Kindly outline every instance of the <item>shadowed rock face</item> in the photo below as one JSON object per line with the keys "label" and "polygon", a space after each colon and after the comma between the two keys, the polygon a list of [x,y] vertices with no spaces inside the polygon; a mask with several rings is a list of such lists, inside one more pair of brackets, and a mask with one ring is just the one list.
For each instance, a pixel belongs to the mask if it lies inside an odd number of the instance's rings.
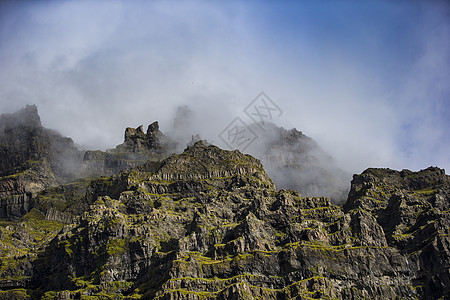
{"label": "shadowed rock face", "polygon": [[29,105],[13,114],[4,114],[0,116],[0,218],[17,219],[24,215],[29,209],[31,197],[49,186],[55,186],[72,179],[74,175],[81,166],[82,153],[76,149],[71,139],[63,137],[55,131],[42,127],[36,106]]}
{"label": "shadowed rock face", "polygon": [[43,127],[35,105],[29,105],[13,114],[4,114],[0,116],[0,219],[16,220],[23,216],[31,209],[33,200],[36,194],[49,187],[53,187],[63,183],[71,182],[77,178],[92,178],[98,176],[109,176],[140,165],[148,161],[159,162],[170,155],[171,141],[160,130],[156,121],[149,126],[145,135],[141,126],[136,129],[127,128],[124,143],[105,152],[101,151],[79,151],[70,138],[63,137],[57,132]]}
{"label": "shadowed rock face", "polygon": [[30,161],[37,161],[48,155],[50,146],[48,139],[44,135],[44,131],[41,125],[40,119],[38,115],[36,106],[28,106],[13,114],[4,114],[0,116],[0,176],[4,176],[14,174],[29,168]]}
{"label": "shadowed rock face", "polygon": [[174,152],[175,146],[173,141],[159,130],[158,122],[154,122],[148,126],[146,135],[143,130],[143,125],[136,128],[126,128],[124,136],[124,142],[113,149],[109,149],[106,151],[95,151],[89,150],[85,152],[82,171],[80,175],[84,177],[106,176],[110,176],[124,170],[136,167],[143,164],[148,161],[159,162],[166,158]]}
{"label": "shadowed rock face", "polygon": [[[419,172],[371,169],[353,177],[350,193],[343,207],[335,206],[326,197],[304,197],[296,191],[277,190],[258,159],[237,151],[226,151],[201,141],[193,142],[180,154],[168,155],[171,143],[159,130],[157,123],[150,124],[145,134],[142,127],[126,129],[124,144],[107,151],[85,151],[82,171],[66,166],[72,155],[79,155],[70,140],[42,127],[35,107],[31,106],[16,113],[0,116],[1,153],[7,161],[10,154],[14,163],[2,162],[0,185],[0,299],[77,299],[89,296],[93,299],[115,298],[178,299],[438,299],[450,296],[450,258],[449,243],[450,179],[444,170],[434,167]],[[277,159],[303,168],[305,156],[293,161],[295,151],[309,154],[316,144],[296,130],[282,131],[280,138],[275,139],[267,155],[282,153]],[[90,179],[72,179],[68,174],[90,174]],[[97,171],[99,175],[114,174],[108,177],[92,178]]]}
{"label": "shadowed rock face", "polygon": [[396,248],[408,258],[408,266],[415,271],[417,277],[422,279],[423,284],[420,288],[426,298],[437,298],[443,295],[448,295],[450,282],[449,270],[450,264],[449,237],[450,213],[450,176],[446,175],[444,170],[436,167],[432,167],[418,172],[412,172],[408,170],[398,171],[386,169],[368,169],[361,174],[354,176],[349,197],[344,207],[345,211],[362,210],[376,216],[377,222],[382,228],[389,246]]}
{"label": "shadowed rock face", "polygon": [[133,152],[147,151],[151,150],[157,152],[157,151],[161,152],[164,151],[165,145],[164,145],[167,139],[164,135],[159,129],[159,125],[157,121],[148,126],[147,132],[148,133],[144,134],[142,125],[135,129],[130,127],[126,129],[125,133],[124,144],[120,145],[119,148],[125,148],[130,150]]}
{"label": "shadowed rock face", "polygon": [[30,168],[35,164],[40,163],[45,159],[50,165],[51,169],[57,177],[64,178],[72,176],[77,170],[81,164],[81,152],[76,149],[72,140],[68,138],[61,136],[58,132],[42,127],[36,105],[27,105],[26,107],[12,114],[4,114],[0,116],[0,176],[5,176],[19,173]]}
{"label": "shadowed rock face", "polygon": [[437,299],[449,294],[449,178],[442,169],[432,168],[419,172],[370,169],[354,177],[350,196],[344,208],[332,205],[327,197],[302,197],[298,192],[286,190],[277,191],[258,160],[237,151],[226,151],[199,141],[180,154],[173,155],[161,162],[149,162],[139,167],[113,176],[75,183],[47,190],[37,196],[32,209],[19,223],[0,228],[2,264],[0,271],[2,290],[0,297],[49,297],[59,299],[76,299],[83,295],[95,297],[125,297],[155,299],[314,299],[391,299],[402,298]]}
{"label": "shadowed rock face", "polygon": [[[124,143],[106,151],[91,150],[79,151],[75,148],[71,139],[62,137],[57,132],[42,127],[36,106],[29,106],[13,114],[4,114],[0,119],[0,135],[3,139],[0,143],[0,156],[9,158],[0,161],[0,176],[16,174],[29,169],[38,161],[43,167],[42,161],[46,160],[59,183],[66,182],[78,177],[89,178],[101,176],[110,176],[124,170],[136,167],[149,160],[153,162],[160,162],[171,154],[182,149],[180,143],[165,135],[159,129],[158,121],[150,124],[145,134],[142,125],[136,128],[126,128],[124,136]],[[278,127],[273,124],[266,124],[266,129],[249,149],[251,154],[261,159],[271,177],[279,188],[285,188],[297,190],[306,195],[328,196],[335,203],[344,201],[348,192],[350,175],[336,167],[331,157],[324,152],[313,140],[295,129],[287,130]],[[195,143],[201,137],[192,135],[192,140],[188,145]],[[253,124],[254,129],[259,128],[257,124]],[[53,181],[45,185],[54,185]],[[39,172],[43,174],[49,172]]]}

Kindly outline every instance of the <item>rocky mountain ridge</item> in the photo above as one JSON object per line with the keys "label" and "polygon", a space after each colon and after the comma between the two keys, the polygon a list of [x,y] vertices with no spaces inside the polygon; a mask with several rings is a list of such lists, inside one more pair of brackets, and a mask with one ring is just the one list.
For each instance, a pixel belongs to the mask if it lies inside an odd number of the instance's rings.
{"label": "rocky mountain ridge", "polygon": [[87,150],[84,154],[83,170],[80,175],[84,177],[109,176],[130,168],[136,167],[150,160],[155,162],[160,161],[167,157],[174,152],[175,144],[172,140],[160,131],[158,122],[156,121],[149,125],[146,133],[144,133],[142,125],[136,128],[127,127],[124,136],[124,142],[113,149],[109,149],[104,152],[97,150],[98,151]]}
{"label": "rocky mountain ridge", "polygon": [[270,123],[266,122],[262,133],[258,124],[254,124],[250,125],[253,131],[259,132],[259,137],[246,150],[251,154],[260,159],[264,165],[267,172],[277,185],[278,188],[291,189],[299,191],[304,195],[311,196],[326,196],[336,203],[345,201],[350,187],[351,174],[339,168],[333,158],[324,151],[314,140],[295,128],[288,130]]}
{"label": "rocky mountain ridge", "polygon": [[[450,266],[449,235],[450,177],[441,169],[433,167],[418,172],[383,169],[369,169],[353,177],[350,193],[344,207],[333,205],[327,197],[305,197],[293,190],[277,190],[258,159],[237,151],[227,151],[199,140],[180,154],[174,154],[162,160],[152,160],[110,176],[75,180],[37,188],[14,218],[3,218],[0,222],[0,299],[332,299],[448,299],[450,295]],[[49,162],[47,171],[38,169],[39,176],[30,176],[30,185],[46,172],[59,181]],[[139,128],[135,131],[127,130],[130,137],[146,140],[145,134]],[[2,191],[12,175],[2,177]],[[2,204],[13,198],[6,194],[1,198]],[[147,151],[149,145],[140,141]]]}
{"label": "rocky mountain ridge", "polygon": [[82,155],[70,138],[63,137],[55,131],[44,128],[41,124],[36,105],[29,105],[13,114],[4,114],[0,116],[0,219],[18,219],[28,211],[30,200],[38,193],[48,187],[58,185],[74,179],[74,176],[82,162]]}
{"label": "rocky mountain ridge", "polygon": [[36,105],[27,105],[26,107],[12,114],[4,114],[0,116],[0,158],[0,176],[6,176],[20,173],[30,168],[34,165],[48,163],[53,173],[63,181],[63,179],[71,176],[75,171],[76,165],[80,163],[81,159],[80,152],[75,146],[73,142],[70,138],[64,137],[54,130],[44,128],[41,123]]}

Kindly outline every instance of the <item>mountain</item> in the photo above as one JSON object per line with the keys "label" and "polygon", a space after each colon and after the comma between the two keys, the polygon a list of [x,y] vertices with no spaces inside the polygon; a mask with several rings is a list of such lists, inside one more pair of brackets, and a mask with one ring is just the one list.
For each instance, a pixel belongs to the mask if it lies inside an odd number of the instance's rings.
{"label": "mountain", "polygon": [[29,203],[33,196],[48,187],[58,185],[73,180],[82,162],[82,153],[75,146],[71,139],[61,136],[58,132],[44,128],[41,124],[36,105],[30,105],[12,114],[0,114],[0,195],[1,199],[0,208],[0,218],[17,219],[24,215],[28,210]]}
{"label": "mountain", "polygon": [[277,126],[272,123],[265,122],[263,132],[260,125],[255,123],[249,126],[251,130],[258,133],[258,138],[245,150],[249,153],[260,159],[265,167],[266,171],[276,184],[278,188],[291,189],[299,191],[302,195],[309,196],[325,196],[330,198],[333,203],[341,203],[345,201],[350,188],[349,182],[351,178],[350,174],[338,167],[333,158],[328,154],[311,138],[294,128],[289,130]]}
{"label": "mountain", "polygon": [[167,157],[171,154],[175,152],[176,143],[160,131],[158,122],[156,121],[149,125],[145,134],[142,125],[136,128],[126,128],[124,136],[124,143],[119,145],[113,149],[109,149],[105,152],[97,150],[93,151],[89,150],[85,152],[83,166],[80,176],[85,177],[91,177],[107,175],[108,176],[118,173],[120,171],[126,170],[144,163],[149,160],[154,161],[160,161]]}
{"label": "mountain", "polygon": [[[319,144],[310,137],[295,128],[286,129],[267,121],[248,124],[236,122],[235,127],[228,128],[229,132],[234,129],[238,132],[248,132],[248,136],[243,135],[238,138],[248,137],[251,142],[236,142],[227,145],[231,149],[235,147],[261,160],[267,172],[278,188],[298,190],[303,196],[328,196],[334,204],[345,202],[350,188],[351,174],[340,167],[330,154],[321,148]],[[195,112],[185,105],[177,108],[169,136],[178,143],[177,153],[181,152],[193,133],[198,132],[206,132],[204,124],[198,124],[205,116]],[[193,140],[201,139],[199,133]],[[223,136],[223,141],[227,144],[227,138]]]}
{"label": "mountain", "polygon": [[29,169],[34,165],[38,164],[43,165],[47,164],[50,169],[59,180],[62,181],[73,174],[81,159],[80,153],[70,138],[63,137],[56,131],[44,128],[41,124],[36,105],[27,105],[26,107],[12,114],[4,114],[0,115],[0,158],[0,176],[5,176],[19,173]]}
{"label": "mountain", "polygon": [[[353,177],[348,198],[343,206],[333,205],[327,197],[303,197],[299,192],[276,188],[260,160],[236,150],[228,151],[198,140],[179,154],[173,154],[162,160],[150,160],[113,175],[94,178],[81,178],[47,187],[32,194],[20,217],[0,220],[0,299],[277,299],[448,299],[450,295],[450,225],[450,177],[441,169],[433,167],[417,172],[385,169],[369,169]],[[137,149],[133,145],[143,145],[136,152],[157,152],[139,127],[137,142],[123,143],[130,149]],[[0,181],[12,177],[6,174]]]}

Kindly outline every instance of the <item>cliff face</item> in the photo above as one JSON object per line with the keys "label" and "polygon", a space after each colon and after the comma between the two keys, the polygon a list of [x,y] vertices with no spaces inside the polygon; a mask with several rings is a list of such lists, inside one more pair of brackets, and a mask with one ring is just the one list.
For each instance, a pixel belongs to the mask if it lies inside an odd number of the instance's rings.
{"label": "cliff face", "polygon": [[32,210],[17,223],[1,228],[1,297],[22,297],[73,299],[83,296],[123,298],[174,299],[309,299],[407,298],[436,299],[449,294],[449,178],[441,169],[431,168],[418,172],[370,169],[354,177],[350,196],[344,208],[332,205],[328,198],[302,197],[298,192],[285,190],[277,191],[258,160],[237,151],[227,151],[198,142],[179,155],[174,155],[160,163],[150,162],[139,167],[113,176],[61,187],[39,195]]}
{"label": "cliff face", "polygon": [[[101,176],[110,176],[119,172],[137,167],[147,161],[160,162],[175,152],[179,153],[184,147],[180,142],[160,131],[158,122],[154,122],[148,126],[145,133],[142,125],[135,128],[126,128],[124,136],[124,142],[113,149],[109,149],[105,151],[94,150],[78,151],[70,138],[63,137],[55,131],[44,128],[41,124],[36,106],[29,106],[13,114],[5,114],[0,117],[0,176],[13,175],[29,170],[37,165],[45,170],[40,173],[45,177],[51,173],[55,176],[54,181],[49,181],[43,186],[52,186],[79,178],[93,178]],[[299,190],[303,195],[314,196],[318,195],[330,197],[334,203],[343,202],[346,198],[349,188],[350,175],[338,168],[332,158],[322,150],[315,141],[295,129],[287,130],[268,123],[264,132],[259,132],[259,138],[249,147],[248,152],[262,161],[269,175],[279,188]],[[201,138],[193,135],[189,146]],[[258,125],[253,123],[252,127],[257,133]]]}
{"label": "cliff face", "polygon": [[17,220],[28,212],[33,206],[37,194],[45,189],[74,181],[78,178],[93,178],[101,176],[110,176],[124,170],[136,167],[148,161],[159,162],[170,155],[173,144],[159,129],[158,122],[150,124],[145,135],[142,127],[126,129],[124,143],[105,152],[101,151],[81,151],[77,149],[71,139],[61,136],[58,132],[43,127],[36,106],[29,105],[13,114],[4,114],[0,116],[0,219]]}
{"label": "cliff face", "polygon": [[287,130],[270,123],[266,123],[263,133],[257,124],[250,125],[252,129],[259,134],[258,138],[247,148],[248,152],[261,160],[265,167],[267,172],[279,188],[291,189],[299,191],[304,195],[313,196],[325,196],[330,197],[333,203],[340,203],[344,202],[347,196],[350,186],[351,175],[338,167],[336,163],[331,156],[324,151],[314,140],[296,129]]}
{"label": "cliff face", "polygon": [[81,154],[74,145],[73,141],[69,138],[63,137],[56,131],[44,128],[41,124],[36,105],[27,105],[26,107],[12,114],[0,114],[0,176],[5,176],[17,174],[32,168],[33,165],[40,164],[44,161],[48,162],[52,172],[58,177],[62,179],[72,175],[75,171],[81,160]]}
{"label": "cliff face", "polygon": [[450,221],[450,176],[446,175],[444,170],[434,167],[418,172],[412,172],[408,170],[398,171],[386,169],[368,169],[360,175],[355,175],[349,197],[344,207],[345,211],[363,210],[377,217],[377,222],[382,228],[388,245],[397,249],[407,258],[407,264],[422,281],[421,291],[430,298],[440,295],[437,291],[443,290],[449,293],[450,275],[449,229]]}
{"label": "cliff face", "polygon": [[18,219],[28,211],[31,198],[37,193],[48,187],[57,185],[73,179],[82,162],[82,153],[76,149],[71,139],[63,137],[55,131],[44,128],[41,124],[36,106],[32,105],[24,108],[13,114],[4,114],[0,116],[0,219]]}
{"label": "cliff face", "polygon": [[[18,115],[1,116],[2,176],[0,180],[0,299],[108,299],[446,299],[450,297],[450,214],[450,177],[441,169],[433,167],[417,172],[382,169],[369,169],[353,177],[348,198],[343,207],[333,205],[327,197],[304,197],[298,192],[290,190],[277,190],[260,160],[237,151],[226,151],[201,141],[192,144],[181,154],[167,155],[172,143],[158,129],[157,123],[151,124],[145,134],[141,127],[126,130],[124,143],[106,152],[86,152],[74,174],[84,174],[88,170],[91,177],[75,179],[63,172],[62,163],[79,154],[70,141],[42,127],[34,107],[28,107]],[[275,159],[292,163],[295,149],[303,153],[311,153],[297,140],[307,138],[297,131],[286,131],[268,153],[275,155],[288,149],[290,154]],[[108,177],[91,178],[97,172],[101,174],[119,172]],[[98,155],[97,163],[87,156]],[[11,126],[8,118],[18,120]],[[10,156],[13,163],[3,162]],[[12,138],[13,131],[19,138]]]}

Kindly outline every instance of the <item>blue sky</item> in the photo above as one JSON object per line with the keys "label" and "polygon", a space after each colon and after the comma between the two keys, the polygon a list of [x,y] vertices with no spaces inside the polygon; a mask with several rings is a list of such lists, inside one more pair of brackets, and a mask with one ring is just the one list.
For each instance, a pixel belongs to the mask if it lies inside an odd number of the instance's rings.
{"label": "blue sky", "polygon": [[0,112],[10,112],[30,103],[37,103],[44,126],[58,129],[79,144],[90,147],[111,148],[122,141],[124,127],[160,121],[162,131],[170,131],[176,107],[188,104],[195,112],[195,118],[189,131],[195,131],[222,147],[218,134],[237,116],[245,119],[244,109],[262,90],[272,98],[284,112],[277,122],[287,128],[295,127],[313,138],[351,172],[360,172],[369,166],[419,170],[434,164],[450,170],[450,102],[450,5],[444,1],[180,1],[2,1],[0,5]]}

